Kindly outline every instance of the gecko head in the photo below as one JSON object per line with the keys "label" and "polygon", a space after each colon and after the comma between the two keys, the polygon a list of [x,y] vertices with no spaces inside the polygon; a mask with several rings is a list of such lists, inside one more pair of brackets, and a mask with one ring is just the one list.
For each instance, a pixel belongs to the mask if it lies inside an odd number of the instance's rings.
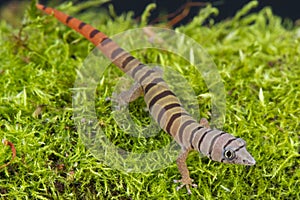
{"label": "gecko head", "polygon": [[220,161],[224,163],[232,164],[251,165],[255,165],[256,161],[246,149],[246,144],[244,140],[240,138],[235,138],[230,141],[229,145],[225,145],[225,146],[222,150],[221,155],[221,159]]}

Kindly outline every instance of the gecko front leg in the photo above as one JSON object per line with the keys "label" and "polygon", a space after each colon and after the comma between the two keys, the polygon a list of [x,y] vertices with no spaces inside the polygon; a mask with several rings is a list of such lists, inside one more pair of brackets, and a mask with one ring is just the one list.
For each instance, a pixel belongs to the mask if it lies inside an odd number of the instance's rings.
{"label": "gecko front leg", "polygon": [[177,159],[176,164],[177,162],[178,169],[182,177],[180,180],[174,180],[175,183],[181,183],[181,185],[176,188],[177,191],[181,189],[182,187],[186,186],[189,195],[190,194],[191,194],[190,186],[195,187],[197,187],[197,185],[192,183],[193,181],[194,180],[190,178],[189,171],[187,167],[186,161],[188,154],[190,150],[191,149],[182,149],[182,150],[178,158]]}
{"label": "gecko front leg", "polygon": [[200,122],[199,122],[201,126],[204,126],[206,128],[210,128],[210,126],[208,120],[205,118],[201,118]]}
{"label": "gecko front leg", "polygon": [[[190,186],[194,187],[198,187],[197,186],[196,184],[193,184],[193,179],[190,178],[189,172],[187,166],[186,161],[188,154],[191,149],[182,149],[182,150],[176,162],[177,162],[178,169],[182,177],[182,179],[178,180],[174,180],[175,183],[181,183],[181,185],[176,188],[177,191],[183,187],[186,186],[189,195],[190,194],[191,194]],[[210,128],[208,120],[205,118],[201,118],[200,123],[200,125],[206,127],[206,128]]]}

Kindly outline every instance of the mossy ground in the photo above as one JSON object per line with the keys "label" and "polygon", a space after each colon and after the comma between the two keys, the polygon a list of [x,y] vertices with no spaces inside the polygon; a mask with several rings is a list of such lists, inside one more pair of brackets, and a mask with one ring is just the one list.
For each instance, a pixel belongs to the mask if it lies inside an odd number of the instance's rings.
{"label": "mossy ground", "polygon": [[[195,40],[205,48],[212,57],[223,80],[227,93],[226,101],[227,109],[225,125],[223,129],[247,141],[248,149],[258,163],[253,167],[226,165],[210,161],[206,158],[200,158],[196,152],[189,154],[188,163],[191,176],[199,186],[189,196],[184,188],[177,192],[173,179],[179,179],[179,173],[175,162],[166,168],[148,173],[126,173],[114,169],[96,160],[81,141],[72,117],[72,89],[76,76],[76,70],[93,48],[91,44],[76,33],[63,25],[51,16],[47,16],[36,10],[33,4],[27,8],[22,21],[22,28],[13,26],[3,20],[0,21],[0,61],[0,137],[10,141],[16,146],[17,156],[10,165],[0,170],[0,195],[2,199],[226,199],[300,199],[300,157],[299,153],[300,107],[300,29],[272,14],[271,8],[266,8],[257,13],[247,14],[248,10],[257,3],[252,1],[233,18],[216,24],[208,17],[217,10],[210,7],[206,8],[190,23],[176,29]],[[141,26],[131,19],[131,13],[110,18],[108,14],[96,12],[89,3],[56,7],[91,24],[110,35]],[[112,67],[113,76],[106,78],[105,86],[98,90],[105,91],[105,95],[98,95],[97,110],[101,124],[112,138],[116,138],[116,143],[125,148],[136,143],[126,142],[126,137],[115,124],[111,114],[111,104],[105,100],[111,93],[120,71]],[[194,74],[185,71],[184,76],[188,78],[197,95],[208,91],[200,91],[202,87]],[[11,159],[10,148],[2,146],[0,150],[0,166]],[[132,115],[144,117],[143,102],[138,100],[131,108]],[[142,54],[140,60],[156,63],[157,56]],[[208,115],[210,101],[199,98],[199,102],[204,104],[203,114]],[[166,135],[150,139],[157,145],[169,137]],[[162,57],[167,65],[174,64],[171,57]],[[143,139],[144,151],[153,146]],[[40,105],[45,105],[40,113],[33,114]],[[201,26],[204,20],[208,21],[209,25]],[[179,67],[183,63],[174,63]],[[85,12],[77,12],[84,8]]]}

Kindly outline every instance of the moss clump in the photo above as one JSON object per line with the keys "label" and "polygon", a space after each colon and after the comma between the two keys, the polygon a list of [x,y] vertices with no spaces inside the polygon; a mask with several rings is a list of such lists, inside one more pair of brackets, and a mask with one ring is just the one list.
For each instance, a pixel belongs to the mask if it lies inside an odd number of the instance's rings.
{"label": "moss clump", "polygon": [[[17,149],[17,156],[13,163],[0,171],[0,196],[4,199],[51,199],[55,198],[68,199],[153,199],[161,198],[170,199],[214,199],[300,199],[299,121],[300,111],[300,94],[299,90],[300,80],[300,44],[299,27],[285,29],[280,18],[273,15],[270,8],[265,8],[257,13],[246,14],[258,2],[251,2],[233,18],[216,24],[211,19],[209,27],[200,24],[217,10],[210,7],[204,8],[192,22],[177,29],[197,41],[209,52],[217,66],[223,80],[227,93],[227,109],[225,130],[247,141],[248,149],[257,161],[256,166],[248,168],[243,166],[227,165],[211,162],[206,158],[201,159],[197,153],[191,153],[188,159],[188,164],[192,177],[199,186],[189,197],[184,189],[178,192],[172,179],[179,179],[179,174],[175,162],[167,168],[144,174],[128,174],[111,168],[96,160],[86,148],[78,136],[77,129],[72,118],[72,89],[76,76],[76,71],[93,46],[76,33],[61,24],[51,16],[45,16],[35,9],[33,4],[27,8],[21,27],[13,27],[4,20],[0,20],[0,82],[1,86],[0,97],[0,137],[11,141]],[[105,13],[87,11],[79,14],[81,8],[90,8],[87,3],[76,6],[68,4],[58,7],[65,12],[92,24],[110,35],[138,26],[131,18],[131,13],[109,19]],[[128,142],[124,133],[116,125],[111,115],[111,104],[104,99],[110,96],[114,85],[120,72],[115,68],[110,68],[114,75],[105,79],[104,87],[99,88],[98,99],[97,110],[101,124],[113,140],[116,132],[117,143],[124,142],[124,148],[134,145],[135,140]],[[131,106],[131,115],[144,116],[143,101],[138,101],[135,106]],[[12,154],[7,146],[0,149],[0,165],[6,163]],[[194,87],[204,88],[192,72],[185,71],[184,74]],[[142,150],[149,147],[149,141],[141,139],[138,149]],[[209,101],[198,99],[204,106],[204,116],[209,112]],[[168,135],[150,139],[159,146],[159,140],[166,142]],[[153,54],[145,52],[140,60],[153,58]],[[171,63],[172,57],[161,57],[166,64]],[[176,67],[180,68],[182,60],[177,62]],[[200,90],[195,89],[198,95],[202,94]],[[144,121],[139,123],[147,123],[148,117]]]}

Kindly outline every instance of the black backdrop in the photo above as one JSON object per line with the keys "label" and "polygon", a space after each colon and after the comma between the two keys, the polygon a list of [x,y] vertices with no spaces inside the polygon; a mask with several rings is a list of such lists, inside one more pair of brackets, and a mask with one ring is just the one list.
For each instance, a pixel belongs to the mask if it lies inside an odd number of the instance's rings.
{"label": "black backdrop", "polygon": [[[131,10],[135,13],[134,17],[138,18],[144,10],[146,6],[150,3],[156,3],[157,7],[151,14],[150,22],[157,18],[160,14],[165,13],[172,13],[184,6],[186,2],[204,2],[206,1],[194,0],[195,1],[189,0],[111,0],[117,14]],[[288,18],[294,21],[300,18],[300,1],[296,0],[259,0],[259,6],[251,11],[253,12],[257,11],[266,6],[271,6],[274,13],[280,16],[284,19]],[[233,16],[236,12],[238,10],[251,0],[214,0],[209,2],[219,9],[219,15],[215,17],[216,22]],[[191,18],[199,12],[200,7],[191,7],[188,16],[182,20],[180,24],[184,24],[191,20]],[[62,0],[40,0],[40,2],[45,4],[54,6],[58,4]],[[13,2],[6,0],[0,0],[0,5],[4,6],[6,3]],[[73,1],[74,3],[79,2],[79,0]],[[109,3],[103,6],[107,7]],[[14,2],[20,2],[15,0]]]}

